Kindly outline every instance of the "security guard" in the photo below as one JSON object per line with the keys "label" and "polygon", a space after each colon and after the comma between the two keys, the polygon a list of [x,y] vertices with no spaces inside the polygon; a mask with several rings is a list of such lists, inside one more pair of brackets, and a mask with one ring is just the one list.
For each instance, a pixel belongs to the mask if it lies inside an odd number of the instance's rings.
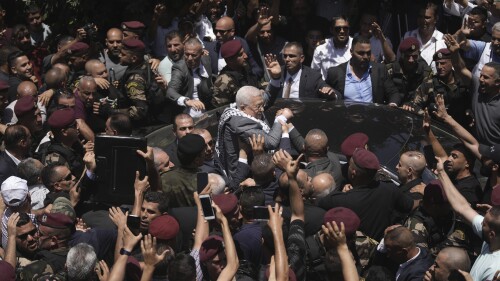
{"label": "security guard", "polygon": [[408,37],[401,42],[399,49],[401,56],[398,61],[395,61],[386,65],[390,79],[392,80],[402,95],[402,104],[411,101],[415,95],[415,91],[417,88],[424,80],[432,75],[432,70],[428,64],[420,56],[420,42],[414,37]]}

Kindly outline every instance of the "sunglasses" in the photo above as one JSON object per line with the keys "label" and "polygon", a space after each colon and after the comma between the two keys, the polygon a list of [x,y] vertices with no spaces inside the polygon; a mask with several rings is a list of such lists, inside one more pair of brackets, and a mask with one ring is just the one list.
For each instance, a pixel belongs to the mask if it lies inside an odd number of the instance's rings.
{"label": "sunglasses", "polygon": [[292,58],[298,57],[296,56],[298,55],[290,54],[282,54],[283,58],[285,58],[285,59],[289,57]]}
{"label": "sunglasses", "polygon": [[64,181],[71,181],[73,177],[72,173],[69,173],[66,177],[60,180],[59,181],[59,182]]}
{"label": "sunglasses", "polygon": [[335,26],[334,29],[336,32],[340,32],[342,30],[348,31],[349,30],[349,26]]}
{"label": "sunglasses", "polygon": [[34,237],[38,234],[38,230],[39,229],[35,228],[33,230],[24,234],[18,235],[17,234],[17,238],[22,239],[20,240],[25,240],[29,237],[28,236]]}

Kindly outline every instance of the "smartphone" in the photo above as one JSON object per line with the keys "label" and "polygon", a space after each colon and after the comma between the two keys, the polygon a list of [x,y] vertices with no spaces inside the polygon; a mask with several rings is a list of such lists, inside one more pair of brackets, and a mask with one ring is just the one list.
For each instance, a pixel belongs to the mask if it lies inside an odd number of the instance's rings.
{"label": "smartphone", "polygon": [[215,212],[212,206],[212,200],[209,194],[201,194],[203,195],[199,195],[199,198],[202,206],[203,214],[204,218],[207,220],[211,220],[215,219]]}
{"label": "smartphone", "polygon": [[140,226],[140,217],[132,215],[128,215],[127,218],[127,226],[131,231],[138,230],[139,230]]}
{"label": "smartphone", "polygon": [[208,184],[208,173],[204,172],[200,172],[198,173],[197,174],[197,189],[198,193],[201,193],[205,188]]}
{"label": "smartphone", "polygon": [[[268,221],[269,219],[269,212],[267,206],[253,206],[253,219],[256,221]],[[272,208],[274,212],[274,207],[272,207]]]}

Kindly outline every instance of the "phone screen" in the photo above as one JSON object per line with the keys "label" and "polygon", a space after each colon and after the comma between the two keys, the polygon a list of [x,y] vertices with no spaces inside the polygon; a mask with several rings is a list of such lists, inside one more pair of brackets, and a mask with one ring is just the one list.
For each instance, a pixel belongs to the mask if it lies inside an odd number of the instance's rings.
{"label": "phone screen", "polygon": [[140,217],[131,215],[130,214],[127,218],[127,226],[131,231],[138,230],[139,230],[140,226]]}
{"label": "phone screen", "polygon": [[212,206],[212,201],[209,195],[201,195],[200,198],[200,200],[202,207],[204,217],[206,220],[210,220],[215,218],[215,215],[214,210]]}
{"label": "phone screen", "polygon": [[198,193],[201,193],[203,190],[208,184],[208,173],[203,172],[199,172],[198,174],[197,172],[197,189]]}

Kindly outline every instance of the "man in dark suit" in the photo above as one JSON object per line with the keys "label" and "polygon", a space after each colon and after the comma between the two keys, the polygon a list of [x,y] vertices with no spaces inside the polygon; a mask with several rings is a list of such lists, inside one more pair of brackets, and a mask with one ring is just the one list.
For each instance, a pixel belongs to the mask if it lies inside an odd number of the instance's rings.
{"label": "man in dark suit", "polygon": [[285,98],[314,98],[333,94],[333,90],[323,80],[320,72],[302,64],[304,60],[303,49],[301,44],[297,42],[291,42],[286,44],[283,50],[283,59],[285,63],[285,67],[281,68],[277,63],[274,56],[267,56],[266,59],[270,73],[271,79],[268,89],[273,97],[274,96]]}
{"label": "man in dark suit", "polygon": [[202,44],[197,38],[190,38],[184,45],[184,59],[177,62],[172,66],[171,80],[168,85],[167,93],[167,97],[172,101],[178,105],[176,114],[182,111],[183,107],[187,108],[186,112],[193,116],[199,116],[204,110],[208,109],[211,103],[212,71],[210,64],[210,57],[202,55]]}
{"label": "man in dark suit", "polygon": [[231,40],[235,39],[240,41],[245,53],[248,55],[248,60],[253,74],[260,78],[263,76],[263,71],[258,65],[255,61],[253,57],[250,49],[246,40],[242,38],[235,35],[235,24],[232,18],[228,17],[221,17],[216,23],[214,31],[217,40],[213,42],[204,41],[205,49],[209,51],[209,55],[211,60],[212,73],[217,74],[223,69],[226,64],[225,60],[221,55],[220,49],[222,44]]}
{"label": "man in dark suit", "polygon": [[334,67],[328,69],[326,81],[336,92],[334,98],[350,101],[370,102],[383,104],[387,104],[391,106],[398,106],[400,103],[401,95],[391,79],[389,79],[386,68],[383,64],[370,61],[371,57],[371,49],[370,40],[361,36],[359,36],[353,39],[351,50],[352,57],[349,61],[338,66]]}
{"label": "man in dark suit", "polygon": [[5,146],[5,150],[0,153],[0,184],[6,179],[11,176],[17,176],[17,166],[21,161],[27,157],[31,146],[31,135],[29,130],[25,126],[19,125],[8,126],[5,132],[4,140]]}

